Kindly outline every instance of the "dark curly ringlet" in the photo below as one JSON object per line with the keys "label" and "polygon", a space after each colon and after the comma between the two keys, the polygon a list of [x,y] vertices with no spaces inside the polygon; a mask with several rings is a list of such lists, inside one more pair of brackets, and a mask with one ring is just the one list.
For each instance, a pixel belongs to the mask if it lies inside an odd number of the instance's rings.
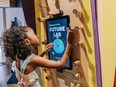
{"label": "dark curly ringlet", "polygon": [[22,26],[24,27],[11,27],[11,28],[6,30],[3,34],[3,38],[4,46],[5,56],[8,57],[9,57],[13,60],[17,59],[16,58],[16,57],[20,59],[25,60],[27,56],[31,54],[34,50],[35,49],[31,46],[33,45],[26,45],[24,39],[28,38],[27,37],[27,33],[28,27],[26,26]]}

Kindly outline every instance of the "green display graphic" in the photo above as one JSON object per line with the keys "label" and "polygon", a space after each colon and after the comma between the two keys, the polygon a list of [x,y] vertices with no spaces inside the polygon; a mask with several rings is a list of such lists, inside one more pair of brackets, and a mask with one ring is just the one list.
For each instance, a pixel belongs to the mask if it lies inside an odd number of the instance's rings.
{"label": "green display graphic", "polygon": [[56,39],[53,41],[54,47],[53,48],[55,52],[59,54],[63,53],[64,49],[65,49],[63,41],[60,39]]}

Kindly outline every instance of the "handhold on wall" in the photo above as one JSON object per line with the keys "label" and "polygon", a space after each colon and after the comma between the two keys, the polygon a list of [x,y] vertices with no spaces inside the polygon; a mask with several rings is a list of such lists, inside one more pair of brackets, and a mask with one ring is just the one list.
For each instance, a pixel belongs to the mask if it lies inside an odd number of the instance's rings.
{"label": "handhold on wall", "polygon": [[77,42],[73,43],[76,45],[74,46],[79,46],[79,43]]}
{"label": "handhold on wall", "polygon": [[46,13],[46,14],[48,18],[53,18],[53,14],[49,12]]}
{"label": "handhold on wall", "polygon": [[78,11],[75,9],[73,9],[73,13],[76,14],[77,14]]}
{"label": "handhold on wall", "polygon": [[73,13],[77,16],[75,17],[79,17],[80,18],[82,14],[82,11],[78,11],[77,9],[73,9]]}
{"label": "handhold on wall", "polygon": [[84,17],[85,19],[84,14],[82,11],[79,11],[75,9],[73,9],[73,14],[74,12],[75,16],[79,18],[82,23],[84,23]]}
{"label": "handhold on wall", "polygon": [[78,83],[76,87],[82,87],[80,83]]}
{"label": "handhold on wall", "polygon": [[81,41],[73,43],[77,46],[81,46],[82,48],[86,46],[85,45],[83,41]]}
{"label": "handhold on wall", "polygon": [[87,27],[86,29],[84,28],[85,26],[84,24],[84,27],[80,27],[76,26],[74,28],[75,31],[80,29],[85,36],[86,36],[85,33],[85,31],[90,38],[91,34],[91,33],[88,29]]}
{"label": "handhold on wall", "polygon": [[74,82],[75,82],[80,79],[80,73],[77,73],[77,74],[73,76]]}
{"label": "handhold on wall", "polygon": [[39,7],[42,8],[47,8],[47,6],[42,4],[39,4]]}
{"label": "handhold on wall", "polygon": [[83,41],[79,41],[78,43],[83,49],[85,46],[85,45]]}
{"label": "handhold on wall", "polygon": [[60,9],[60,14],[63,15],[65,13],[61,10]]}
{"label": "handhold on wall", "polygon": [[47,76],[46,77],[46,78],[48,81],[52,79],[52,75],[51,74]]}
{"label": "handhold on wall", "polygon": [[47,45],[47,40],[45,40],[43,41],[42,42],[43,45]]}
{"label": "handhold on wall", "polygon": [[45,68],[43,68],[44,72],[47,73],[47,69]]}
{"label": "handhold on wall", "polygon": [[38,17],[37,20],[40,22],[44,22],[47,18]]}
{"label": "handhold on wall", "polygon": [[80,27],[76,26],[75,25],[74,30],[83,29],[83,27]]}
{"label": "handhold on wall", "polygon": [[75,31],[79,29],[78,25],[77,27],[76,25],[74,28]]}
{"label": "handhold on wall", "polygon": [[78,66],[79,68],[80,62],[78,59],[77,61],[76,61],[71,65],[73,65],[73,69],[77,68]]}
{"label": "handhold on wall", "polygon": [[71,2],[76,2],[78,0],[68,0]]}
{"label": "handhold on wall", "polygon": [[78,0],[73,0],[71,1],[76,2]]}

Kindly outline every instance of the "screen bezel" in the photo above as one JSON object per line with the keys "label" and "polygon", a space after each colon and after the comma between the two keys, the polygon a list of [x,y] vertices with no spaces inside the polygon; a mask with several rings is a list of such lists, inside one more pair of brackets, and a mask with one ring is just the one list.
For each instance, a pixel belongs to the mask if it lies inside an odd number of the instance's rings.
{"label": "screen bezel", "polygon": [[[70,24],[70,17],[67,15],[65,16],[58,17],[54,18],[48,19],[45,21],[46,27],[47,39],[47,43],[51,42],[49,40],[47,25],[48,20],[49,21],[62,19],[66,18],[67,19],[67,23],[68,27],[67,25],[68,28]],[[66,67],[62,69],[70,69],[71,71],[72,67],[72,61],[71,56],[70,54],[69,61],[69,66],[71,67]],[[48,52],[48,56],[50,60],[51,59],[50,56],[50,52]],[[65,49],[66,49],[66,48],[65,47]]]}

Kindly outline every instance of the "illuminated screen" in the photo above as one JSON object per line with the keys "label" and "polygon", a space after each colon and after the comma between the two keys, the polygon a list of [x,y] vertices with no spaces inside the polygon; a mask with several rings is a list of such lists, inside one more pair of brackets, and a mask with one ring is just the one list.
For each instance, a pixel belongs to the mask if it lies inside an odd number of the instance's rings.
{"label": "illuminated screen", "polygon": [[[52,42],[54,45],[54,47],[50,50],[49,55],[50,60],[59,61],[60,61],[64,53],[66,47],[67,41],[67,37],[66,39],[67,33],[67,27],[69,27],[69,25],[70,21],[69,16],[61,16],[63,17],[55,18],[54,18],[46,20],[46,27],[47,33],[48,43]],[[66,65],[67,70],[68,69],[71,69],[72,67],[71,60],[70,57]]]}

